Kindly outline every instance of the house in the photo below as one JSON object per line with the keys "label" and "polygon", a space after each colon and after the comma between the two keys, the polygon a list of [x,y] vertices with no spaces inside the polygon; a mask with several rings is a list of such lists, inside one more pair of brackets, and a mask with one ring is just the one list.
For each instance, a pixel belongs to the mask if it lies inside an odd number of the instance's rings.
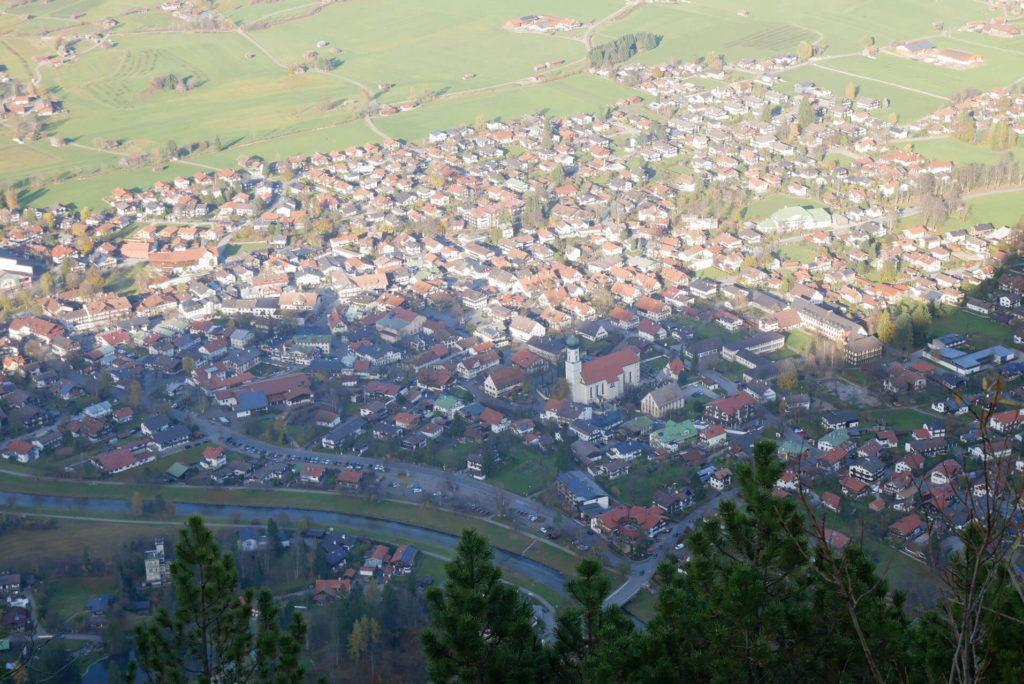
{"label": "house", "polygon": [[756,403],[749,393],[743,392],[737,392],[728,396],[714,400],[705,405],[703,413],[705,420],[731,427],[735,427],[744,424],[753,417],[756,410]]}
{"label": "house", "polygon": [[300,471],[300,481],[309,484],[318,484],[322,482],[325,473],[325,469],[323,465],[315,464],[304,464]]}
{"label": "house", "polygon": [[848,471],[849,476],[871,485],[877,485],[885,475],[886,467],[882,462],[875,458],[871,457],[864,457],[851,464]]}
{"label": "house", "polygon": [[484,390],[488,395],[495,398],[503,395],[511,393],[521,386],[523,378],[523,372],[518,366],[512,366],[492,371],[488,375],[483,384]]}
{"label": "house", "polygon": [[36,446],[20,439],[13,439],[3,451],[2,454],[5,459],[11,459],[21,463],[26,464],[38,458],[40,454],[40,449]]}
{"label": "house", "polygon": [[202,453],[202,460],[199,462],[201,467],[208,470],[214,470],[223,466],[227,463],[226,454],[224,448],[219,446],[207,446]]}
{"label": "house", "polygon": [[906,541],[915,538],[926,531],[926,524],[923,518],[915,513],[911,513],[904,516],[888,527],[889,531],[892,536],[901,540]]}
{"label": "house", "polygon": [[362,483],[363,475],[361,471],[349,469],[344,469],[339,471],[336,477],[336,484],[340,487],[346,489],[358,489]]}
{"label": "house", "polygon": [[707,483],[714,489],[718,491],[723,491],[732,485],[732,474],[731,470],[727,468],[719,469],[712,473]]}

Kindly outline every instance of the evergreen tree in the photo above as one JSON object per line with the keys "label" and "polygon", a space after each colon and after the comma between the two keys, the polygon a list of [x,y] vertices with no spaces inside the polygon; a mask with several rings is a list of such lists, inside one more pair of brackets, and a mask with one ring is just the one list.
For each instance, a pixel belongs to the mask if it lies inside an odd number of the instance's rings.
{"label": "evergreen tree", "polygon": [[[137,669],[151,681],[175,684],[188,682],[229,684],[238,682],[289,683],[301,681],[305,671],[298,659],[305,639],[306,624],[296,612],[286,632],[281,629],[278,609],[269,590],[261,590],[257,599],[252,589],[240,592],[237,570],[231,553],[222,554],[215,538],[200,516],[193,515],[181,531],[170,570],[175,597],[174,615],[162,606],[152,621],[137,626],[134,632],[138,661],[131,663],[127,681],[135,681]],[[258,615],[253,626],[254,608],[258,608]]]}
{"label": "evergreen tree", "polygon": [[566,581],[565,590],[579,605],[568,609],[557,619],[556,638],[563,679],[573,682],[599,683],[630,680],[630,676],[638,666],[638,650],[633,622],[615,605],[606,607],[604,603],[611,591],[611,579],[604,573],[600,561],[585,558],[577,567],[577,576]]}
{"label": "evergreen tree", "polygon": [[426,596],[432,627],[421,634],[421,640],[428,662],[427,677],[434,682],[547,682],[553,673],[552,658],[542,644],[537,630],[532,624],[532,606],[514,587],[502,581],[502,571],[493,563],[493,552],[485,538],[470,528],[462,533],[455,558],[446,565],[447,581],[443,587],[430,587]]}
{"label": "evergreen tree", "polygon": [[775,444],[763,441],[755,445],[753,467],[742,463],[736,471],[745,510],[729,499],[719,505],[719,520],[700,524],[687,540],[693,556],[684,575],[665,562],[659,569],[660,588],[656,616],[649,626],[647,666],[654,681],[753,682],[811,680],[818,665],[818,648],[811,628],[812,620],[806,576],[805,524],[793,501],[771,494],[785,466],[774,457]]}

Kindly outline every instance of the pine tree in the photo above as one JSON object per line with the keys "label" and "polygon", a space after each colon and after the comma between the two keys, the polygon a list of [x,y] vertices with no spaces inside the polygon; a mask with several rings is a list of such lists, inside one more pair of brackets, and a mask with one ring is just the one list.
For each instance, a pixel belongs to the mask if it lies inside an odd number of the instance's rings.
{"label": "pine tree", "polygon": [[538,631],[532,624],[532,607],[528,600],[519,594],[516,588],[503,582],[501,570],[493,562],[493,552],[485,538],[471,528],[462,533],[455,558],[446,565],[447,581],[444,587],[430,587],[426,596],[432,627],[421,634],[422,645],[428,662],[427,678],[435,682],[546,682],[552,673],[551,656],[542,645]]}
{"label": "pine tree", "polygon": [[563,679],[573,682],[599,682],[628,681],[631,673],[637,670],[639,653],[633,623],[618,606],[604,606],[605,600],[611,592],[611,580],[603,571],[601,563],[594,559],[586,559],[577,566],[577,576],[566,581],[566,592],[580,605],[571,607],[558,617],[556,629],[556,639]]}
{"label": "pine tree", "polygon": [[[296,612],[286,632],[281,630],[278,609],[269,590],[262,589],[257,598],[252,588],[240,593],[237,568],[230,553],[222,554],[215,538],[200,516],[193,515],[181,531],[170,570],[175,596],[174,615],[162,606],[152,621],[137,626],[134,634],[139,661],[131,663],[127,681],[135,681],[136,671],[141,670],[149,681],[173,683],[196,682],[200,684],[244,682],[287,683],[302,681],[304,671],[299,659],[307,626]],[[252,621],[256,607],[259,611],[253,626]]]}
{"label": "pine tree", "polygon": [[693,555],[684,575],[667,563],[659,568],[660,587],[656,615],[648,630],[648,662],[653,680],[723,682],[792,681],[812,679],[817,665],[817,650],[810,627],[812,620],[805,574],[806,556],[804,522],[793,501],[771,494],[785,466],[774,457],[775,444],[763,441],[755,445],[753,467],[741,463],[736,472],[745,509],[728,499],[719,505],[719,520],[700,524],[687,541]]}

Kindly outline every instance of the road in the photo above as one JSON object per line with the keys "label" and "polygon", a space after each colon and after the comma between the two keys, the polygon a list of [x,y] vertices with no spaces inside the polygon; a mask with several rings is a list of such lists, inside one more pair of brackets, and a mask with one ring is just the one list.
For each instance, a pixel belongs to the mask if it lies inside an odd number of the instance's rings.
{"label": "road", "polygon": [[622,606],[630,600],[642,589],[647,587],[652,577],[656,572],[661,557],[673,550],[677,539],[687,527],[692,527],[709,511],[716,508],[723,501],[732,499],[739,495],[736,489],[724,493],[713,495],[690,511],[686,516],[676,523],[665,533],[660,536],[660,541],[655,542],[655,547],[658,551],[657,556],[632,565],[629,577],[606,598],[605,606],[615,605]]}
{"label": "road", "polygon": [[[405,473],[410,481],[409,486],[416,485],[424,489],[421,494],[412,494],[407,487],[387,487],[385,493],[389,496],[408,499],[419,504],[434,498],[453,498],[468,506],[474,504],[499,513],[501,509],[524,512],[544,518],[548,522],[555,520],[559,512],[529,498],[513,494],[502,488],[460,473],[440,470],[419,464],[383,460],[347,454],[333,454],[268,443],[243,434],[236,425],[225,426],[215,421],[175,411],[175,417],[184,422],[197,426],[210,441],[232,450],[248,446],[271,453],[285,455],[281,460],[304,463],[307,458],[326,459],[332,467],[344,467],[349,463],[355,463],[369,469],[379,465],[391,470],[384,481],[398,481],[400,473]],[[522,532],[537,542],[564,550],[564,548],[548,539],[534,534],[525,526],[508,525],[492,518],[492,523]],[[562,516],[562,533],[575,535],[582,527],[582,523]],[[510,515],[510,519],[517,520],[525,518],[520,515]],[[442,497],[433,496],[437,492],[443,493]],[[227,442],[229,436],[236,444]]]}

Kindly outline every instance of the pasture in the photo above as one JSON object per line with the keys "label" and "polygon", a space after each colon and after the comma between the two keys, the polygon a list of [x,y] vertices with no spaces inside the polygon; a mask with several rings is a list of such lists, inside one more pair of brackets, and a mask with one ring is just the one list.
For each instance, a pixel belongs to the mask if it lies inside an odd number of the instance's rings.
{"label": "pasture", "polygon": [[[537,36],[504,30],[507,19],[541,11],[593,24],[622,9],[622,0],[552,0],[539,8],[534,0],[449,0],[428,4],[410,0],[331,2],[288,0],[258,4],[245,0],[220,0],[213,11],[223,19],[222,30],[203,33],[143,0],[41,0],[17,6],[18,14],[0,14],[0,61],[17,81],[38,77],[52,96],[62,101],[66,112],[48,120],[46,134],[63,137],[83,147],[50,148],[45,142],[19,146],[0,140],[0,182],[30,181],[31,187],[49,186],[28,196],[57,200],[61,187],[73,193],[70,201],[94,204],[112,185],[132,185],[152,172],[118,169],[118,155],[92,148],[117,139],[126,153],[162,152],[170,140],[182,146],[220,139],[225,149],[196,151],[188,160],[201,166],[228,166],[242,153],[271,157],[333,149],[378,139],[379,135],[358,118],[370,94],[381,104],[420,100],[421,108],[373,121],[386,136],[421,141],[430,130],[471,123],[479,116],[510,119],[531,111],[557,115],[599,111],[634,91],[580,71],[585,65],[584,31]],[[902,122],[931,112],[964,85],[1001,86],[1017,78],[1024,51],[1017,43],[955,32],[936,42],[984,54],[983,67],[959,72],[884,55],[872,61],[859,55],[864,35],[873,35],[878,44],[937,34],[932,22],[943,21],[947,29],[990,14],[983,5],[965,0],[846,1],[836,0],[697,0],[684,4],[643,4],[598,28],[592,42],[601,43],[628,32],[651,31],[664,37],[659,47],[635,57],[649,63],[702,56],[712,49],[730,59],[792,53],[803,39],[827,47],[825,61],[788,71],[785,81],[811,80],[841,93],[852,79],[862,94],[892,102],[879,116],[897,112]],[[107,51],[78,39],[75,60],[57,67],[36,67],[33,57],[54,53],[57,36],[79,36],[93,32],[107,34],[116,45]],[[288,74],[313,52],[336,61],[333,72]],[[189,92],[154,88],[154,80],[171,75],[189,79]],[[537,64],[560,60],[551,80],[527,82]],[[60,185],[69,173],[87,174],[88,179]],[[964,149],[964,159],[985,158]]]}

